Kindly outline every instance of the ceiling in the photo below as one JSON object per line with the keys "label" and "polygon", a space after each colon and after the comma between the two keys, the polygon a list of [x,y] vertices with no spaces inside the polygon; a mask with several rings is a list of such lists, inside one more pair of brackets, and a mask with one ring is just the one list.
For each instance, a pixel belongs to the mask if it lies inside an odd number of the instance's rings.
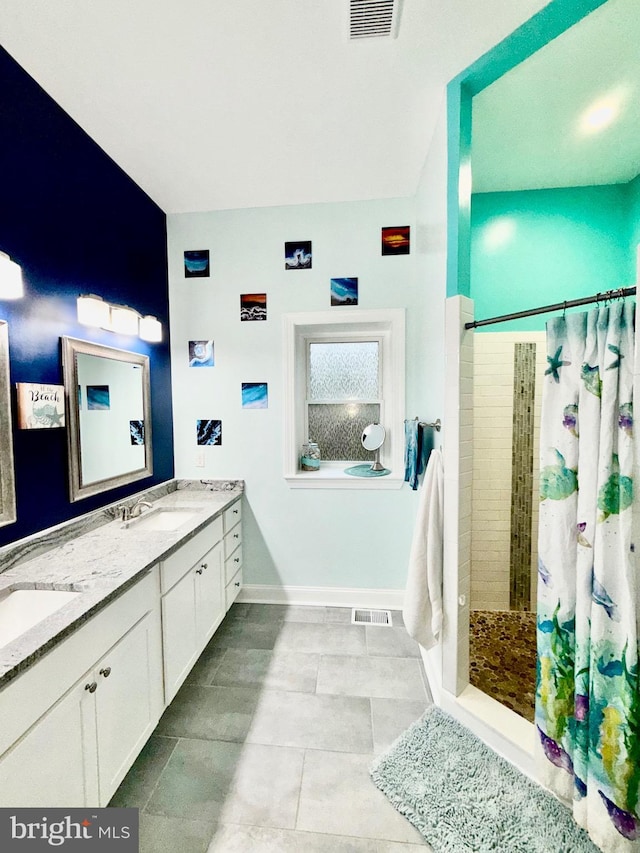
{"label": "ceiling", "polygon": [[[640,174],[640,15],[637,0],[610,0],[473,98],[472,158],[473,190],[477,192],[625,183]],[[609,97],[620,102],[619,118],[600,132],[584,133],[580,120],[591,105]]]}
{"label": "ceiling", "polygon": [[347,40],[347,0],[59,0],[0,0],[0,43],[91,136],[167,213],[412,196],[441,108],[447,82],[547,3],[539,0],[403,0],[398,38]]}

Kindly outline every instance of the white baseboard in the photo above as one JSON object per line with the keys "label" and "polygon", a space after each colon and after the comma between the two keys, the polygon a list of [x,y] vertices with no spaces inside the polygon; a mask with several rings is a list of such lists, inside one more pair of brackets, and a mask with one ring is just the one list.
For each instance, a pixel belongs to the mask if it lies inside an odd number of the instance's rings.
{"label": "white baseboard", "polygon": [[403,605],[404,590],[345,588],[289,586],[257,585],[243,585],[237,600],[239,602],[348,607],[365,607],[379,609],[401,610]]}

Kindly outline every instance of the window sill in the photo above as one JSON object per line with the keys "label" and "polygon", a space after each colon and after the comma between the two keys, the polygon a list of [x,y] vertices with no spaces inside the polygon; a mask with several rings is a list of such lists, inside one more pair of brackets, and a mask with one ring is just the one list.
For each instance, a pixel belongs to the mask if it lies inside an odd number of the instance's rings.
{"label": "window sill", "polygon": [[293,474],[285,475],[285,479],[290,488],[315,489],[349,489],[396,490],[402,487],[404,480],[393,473],[379,477],[357,477],[345,473],[344,469],[356,463],[322,463],[320,469],[312,472],[298,471]]}

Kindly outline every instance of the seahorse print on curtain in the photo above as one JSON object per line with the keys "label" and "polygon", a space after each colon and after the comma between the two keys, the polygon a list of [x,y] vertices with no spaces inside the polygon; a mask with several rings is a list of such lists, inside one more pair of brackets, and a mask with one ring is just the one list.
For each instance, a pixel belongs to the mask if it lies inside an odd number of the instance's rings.
{"label": "seahorse print on curtain", "polygon": [[536,697],[537,765],[541,781],[571,804],[576,819],[603,851],[640,851],[640,697],[638,679],[638,644],[639,590],[635,549],[640,512],[634,494],[635,454],[633,417],[634,303],[617,303],[590,311],[554,318],[547,323],[548,365],[544,378],[541,431],[538,610],[537,615],[538,672]]}

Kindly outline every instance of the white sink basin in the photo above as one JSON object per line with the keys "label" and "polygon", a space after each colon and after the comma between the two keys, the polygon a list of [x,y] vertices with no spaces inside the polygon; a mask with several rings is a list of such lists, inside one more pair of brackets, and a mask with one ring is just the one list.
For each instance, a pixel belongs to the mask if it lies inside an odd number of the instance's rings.
{"label": "white sink basin", "polygon": [[158,508],[150,510],[124,523],[125,528],[134,528],[138,530],[167,531],[175,530],[196,516],[200,508],[179,507],[158,507]]}
{"label": "white sink basin", "polygon": [[20,589],[11,591],[0,599],[0,647],[5,645],[59,609],[77,596],[81,592],[41,589]]}

